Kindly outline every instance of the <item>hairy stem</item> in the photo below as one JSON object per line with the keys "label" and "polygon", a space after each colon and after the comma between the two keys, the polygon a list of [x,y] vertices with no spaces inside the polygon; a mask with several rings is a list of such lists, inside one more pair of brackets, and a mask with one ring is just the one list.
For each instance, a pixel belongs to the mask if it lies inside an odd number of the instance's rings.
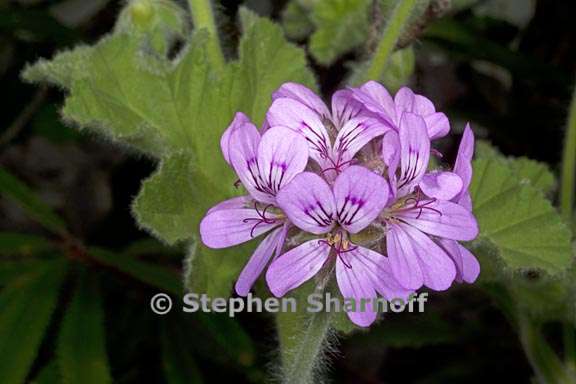
{"label": "hairy stem", "polygon": [[576,383],[576,378],[571,377],[569,372],[549,345],[545,340],[541,332],[539,325],[527,317],[520,314],[518,318],[520,337],[524,350],[541,383],[556,384],[572,384]]}
{"label": "hairy stem", "polygon": [[281,372],[282,382],[288,384],[314,384],[319,382],[319,370],[323,365],[322,361],[324,354],[324,349],[328,346],[327,339],[331,331],[330,327],[333,314],[322,310],[315,313],[307,312],[306,307],[308,298],[311,293],[319,294],[328,291],[334,294],[335,285],[333,281],[328,280],[319,286],[310,283],[294,291],[292,295],[298,303],[296,313],[278,313],[276,320],[277,329],[279,337],[282,367]]}
{"label": "hairy stem", "polygon": [[374,80],[379,80],[382,76],[391,55],[408,21],[410,16],[413,12],[418,0],[398,0],[394,9],[389,17],[381,39],[372,58],[368,67],[363,76],[363,81]]}
{"label": "hairy stem", "polygon": [[315,382],[314,377],[314,372],[317,367],[318,359],[322,354],[322,350],[328,333],[330,329],[330,313],[322,311],[313,314],[309,317],[308,322],[301,330],[300,335],[288,336],[297,338],[297,340],[292,340],[293,344],[291,350],[284,350],[282,358],[283,360],[283,382],[292,384],[311,384]]}
{"label": "hairy stem", "polygon": [[564,146],[562,165],[560,199],[560,206],[561,212],[566,219],[568,220],[572,219],[574,204],[574,197],[576,185],[576,86],[575,88],[570,107]]}
{"label": "hairy stem", "polygon": [[210,36],[207,46],[207,54],[211,62],[217,70],[221,70],[224,68],[225,60],[221,49],[218,31],[216,25],[212,6],[210,0],[188,0],[194,26],[198,29],[205,29],[209,32]]}

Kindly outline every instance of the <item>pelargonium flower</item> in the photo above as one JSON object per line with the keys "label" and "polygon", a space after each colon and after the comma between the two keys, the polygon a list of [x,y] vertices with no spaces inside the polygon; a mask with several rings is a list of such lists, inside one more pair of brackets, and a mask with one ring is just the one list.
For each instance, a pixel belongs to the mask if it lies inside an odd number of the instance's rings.
{"label": "pelargonium flower", "polygon": [[[382,223],[386,225],[386,246],[391,268],[399,283],[406,288],[417,289],[424,285],[435,290],[446,290],[455,279],[457,267],[445,248],[453,249],[457,246],[450,241],[466,241],[474,239],[478,233],[477,223],[470,210],[451,200],[466,194],[471,174],[460,171],[466,179],[466,186],[458,173],[446,172],[427,172],[430,149],[430,140],[427,134],[427,126],[424,118],[404,111],[400,121],[398,134],[392,133],[383,138],[383,159],[387,166],[392,198],[381,217]],[[445,240],[443,247],[437,243]]]}
{"label": "pelargonium flower", "polygon": [[449,121],[445,114],[441,112],[437,112],[432,102],[424,96],[416,94],[407,87],[402,87],[396,94],[393,99],[388,91],[380,84],[374,81],[369,81],[358,88],[350,88],[351,96],[365,108],[395,131],[398,131],[402,117],[405,112],[416,114],[424,119],[426,125],[428,136],[431,140],[437,139],[443,137],[448,134],[450,127]]}
{"label": "pelargonium flower", "polygon": [[[471,163],[474,147],[474,135],[469,125],[466,125],[458,151],[453,171],[456,174],[461,178],[463,186],[460,192],[450,200],[460,205],[469,211],[472,211],[472,203],[468,188],[472,179],[472,167]],[[478,261],[471,252],[456,241],[441,238],[436,240],[446,252],[453,260],[456,267],[456,281],[461,282],[473,283],[477,278],[480,272],[480,266]]]}
{"label": "pelargonium flower", "polygon": [[380,121],[360,103],[354,100],[351,90],[338,90],[332,97],[332,107],[331,111],[315,93],[302,85],[294,83],[285,83],[273,95],[273,102],[267,113],[267,123],[271,126],[283,126],[288,127],[302,134],[308,142],[310,147],[310,155],[318,164],[326,177],[333,179],[348,166],[352,163],[354,157],[358,151],[374,138],[383,134],[390,128],[384,123]]}
{"label": "pelargonium flower", "polygon": [[269,129],[261,136],[257,129],[243,113],[237,113],[233,121],[222,137],[221,144],[224,157],[234,169],[249,195],[232,198],[217,205],[209,210],[200,225],[200,232],[203,244],[212,248],[226,248],[246,242],[265,233],[270,232],[259,245],[242,271],[235,285],[236,292],[245,297],[274,254],[280,252],[290,223],[276,204],[276,196],[279,190],[305,169],[309,157],[307,143],[302,136],[285,127],[274,127]]}
{"label": "pelargonium flower", "polygon": [[[399,285],[393,277],[386,257],[365,247],[355,244],[351,239],[351,235],[358,233],[370,225],[388,202],[388,186],[386,180],[365,167],[357,166],[350,166],[337,177],[332,187],[318,174],[307,172],[299,174],[278,193],[277,202],[293,224],[306,232],[323,237],[307,241],[276,258],[271,264],[266,274],[268,285],[273,294],[280,297],[290,290],[299,286],[317,274],[323,267],[331,271],[335,264],[337,282],[343,297],[355,299],[356,311],[347,312],[350,319],[359,326],[367,326],[375,320],[377,315],[371,301],[379,294],[390,300],[396,298],[407,298],[411,291]],[[358,308],[361,299],[369,299],[364,312]]]}
{"label": "pelargonium flower", "polygon": [[234,169],[249,194],[222,202],[208,211],[200,226],[202,241],[211,248],[229,247],[266,234],[240,275],[235,287],[238,294],[245,295],[269,263],[266,279],[272,294],[281,296],[314,277],[322,284],[335,272],[337,284],[344,298],[353,298],[357,304],[367,298],[367,308],[347,313],[354,323],[363,326],[371,324],[377,316],[370,300],[380,295],[387,299],[404,298],[423,286],[436,290],[445,290],[455,281],[473,282],[478,276],[479,266],[475,257],[458,242],[472,240],[478,234],[478,226],[472,212],[468,189],[472,175],[471,162],[474,140],[470,127],[466,127],[453,171],[430,170],[431,140],[447,135],[450,127],[446,115],[437,111],[430,101],[404,87],[393,98],[379,83],[369,82],[360,87],[337,91],[333,96],[330,110],[309,88],[293,83],[286,83],[275,92],[261,134],[245,115],[239,113],[221,138],[222,151],[226,160]]}

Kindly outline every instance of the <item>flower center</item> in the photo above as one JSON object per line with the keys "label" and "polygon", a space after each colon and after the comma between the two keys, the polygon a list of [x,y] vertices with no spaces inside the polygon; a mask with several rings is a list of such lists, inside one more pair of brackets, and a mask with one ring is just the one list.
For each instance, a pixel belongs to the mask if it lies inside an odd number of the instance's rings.
{"label": "flower center", "polygon": [[345,258],[343,254],[356,250],[358,247],[352,244],[349,239],[349,234],[345,231],[341,229],[336,230],[327,234],[325,238],[321,242],[330,246],[334,250],[336,254],[347,268],[352,268],[349,262]]}

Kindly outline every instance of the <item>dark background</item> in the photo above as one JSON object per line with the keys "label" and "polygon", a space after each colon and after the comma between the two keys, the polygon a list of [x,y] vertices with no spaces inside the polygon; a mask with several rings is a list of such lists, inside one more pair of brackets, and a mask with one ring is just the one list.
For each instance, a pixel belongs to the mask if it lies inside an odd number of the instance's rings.
{"label": "dark background", "polygon": [[[122,251],[135,244],[151,244],[139,257],[160,262],[176,270],[181,266],[181,249],[166,249],[156,242],[142,243],[149,236],[137,228],[130,214],[130,205],[143,180],[153,171],[154,165],[147,159],[131,155],[100,138],[79,133],[59,120],[58,111],[64,97],[58,90],[35,87],[21,83],[19,74],[24,65],[80,43],[94,43],[111,28],[123,3],[110,0],[88,17],[72,25],[63,23],[51,11],[59,0],[30,2],[0,1],[0,69],[2,100],[0,111],[0,164],[35,190],[39,196],[65,218],[74,236],[85,243]],[[447,16],[475,37],[473,43],[465,44],[423,33],[416,43],[417,68],[410,85],[428,96],[455,122],[456,132],[442,143],[448,148],[454,148],[464,121],[471,120],[478,136],[490,141],[506,155],[527,156],[547,163],[557,172],[560,159],[564,128],[576,65],[575,2],[556,0],[536,1],[534,15],[521,27],[501,18],[479,16],[469,9]],[[514,382],[528,382],[532,374],[515,332],[487,295],[475,287],[459,286],[445,293],[433,295],[425,315],[391,315],[367,332],[341,339],[329,369],[335,383],[426,383],[503,381],[507,377],[513,377]],[[106,314],[107,346],[112,373],[118,382],[163,381],[158,334],[168,324],[190,351],[206,382],[233,380],[237,382],[263,382],[269,361],[276,356],[273,320],[265,315],[243,314],[238,319],[256,346],[255,354],[234,359],[225,344],[216,342],[204,332],[196,319],[175,316],[160,319],[148,312],[147,299],[157,290],[109,268],[87,261],[102,277]],[[45,232],[10,201],[0,198],[0,230],[33,234]],[[329,96],[347,75],[347,63],[356,57],[350,53],[328,68],[312,63],[325,97]],[[234,18],[241,2],[226,0],[219,4],[219,21],[224,40],[234,43],[239,35]],[[56,330],[50,329],[31,374],[32,378],[53,357],[51,339]],[[249,1],[247,5],[273,18],[278,18],[285,2]],[[558,336],[551,330],[552,341]]]}

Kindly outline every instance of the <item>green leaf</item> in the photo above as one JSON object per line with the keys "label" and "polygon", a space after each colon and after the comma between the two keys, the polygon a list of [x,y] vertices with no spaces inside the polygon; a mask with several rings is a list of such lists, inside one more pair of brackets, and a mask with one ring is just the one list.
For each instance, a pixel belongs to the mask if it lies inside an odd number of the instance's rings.
{"label": "green leaf", "polygon": [[64,222],[50,207],[40,200],[30,188],[16,177],[0,167],[0,194],[4,195],[12,200],[17,204],[32,218],[48,229],[56,233],[61,234],[66,233],[66,226]]}
{"label": "green leaf", "polygon": [[52,361],[47,364],[47,365],[43,367],[35,378],[31,382],[31,384],[61,384],[62,381],[60,375],[56,362]]}
{"label": "green leaf", "polygon": [[214,250],[204,246],[199,242],[197,246],[190,247],[189,254],[185,262],[186,267],[185,274],[185,283],[188,290],[192,292],[205,293],[212,297],[228,297],[232,291],[234,283],[262,236],[247,243],[230,248]]}
{"label": "green leaf", "polygon": [[529,268],[542,269],[551,273],[562,271],[570,265],[572,251],[570,242],[571,236],[570,230],[561,219],[558,213],[538,189],[527,183],[521,182],[512,169],[499,160],[493,158],[475,160],[473,164],[474,174],[470,190],[474,206],[474,213],[480,225],[480,241],[487,240],[494,244],[500,257],[508,267],[525,269]]}
{"label": "green leaf", "polygon": [[[196,233],[201,218],[211,205],[230,197],[231,193],[226,191],[231,190],[232,182],[219,188],[197,168],[189,155],[185,154],[175,154],[164,158],[155,174],[144,182],[140,192],[134,202],[133,213],[139,223],[155,235],[170,244],[174,244],[178,241],[188,239]],[[222,175],[222,181],[226,180],[226,173],[230,176],[232,172],[228,171]]]}
{"label": "green leaf", "polygon": [[162,54],[166,53],[175,39],[184,37],[187,31],[186,14],[184,10],[175,2],[162,0],[136,0],[129,3],[120,14],[116,29],[136,34],[150,45],[153,49]]}
{"label": "green leaf", "polygon": [[476,157],[479,159],[495,159],[501,162],[512,170],[519,182],[523,183],[527,183],[547,194],[553,190],[556,184],[554,175],[547,164],[523,157],[506,157],[488,142],[480,140],[477,144],[476,151]]}
{"label": "green leaf", "polygon": [[16,279],[20,278],[24,275],[37,271],[41,266],[44,262],[43,260],[30,260],[18,261],[2,260],[0,263],[0,286],[4,286],[10,283]]}
{"label": "green leaf", "polygon": [[46,239],[40,236],[9,232],[0,232],[0,255],[16,256],[15,255],[29,256],[34,254],[52,250],[56,247],[56,246]]}
{"label": "green leaf", "polygon": [[317,2],[312,11],[311,18],[316,26],[316,30],[311,37],[310,42],[310,46],[311,54],[321,63],[326,65],[332,63],[338,56],[349,51],[365,42],[367,38],[369,25],[369,8],[373,1],[367,0],[327,0]]}
{"label": "green leaf", "polygon": [[185,342],[185,338],[179,328],[174,326],[168,326],[168,322],[164,321],[162,324],[161,341],[162,347],[162,363],[165,379],[168,384],[199,384],[204,382],[198,366],[191,352],[191,344]]}
{"label": "green leaf", "polygon": [[316,90],[314,76],[308,68],[304,51],[285,40],[281,27],[265,18],[260,18],[243,7],[240,11],[243,33],[239,48],[239,57],[237,72],[233,71],[234,80],[234,97],[232,101],[237,103],[237,108],[232,107],[232,111],[242,111],[252,118],[257,126],[263,123],[266,111],[271,103],[271,93],[287,81],[298,82]]}
{"label": "green leaf", "polygon": [[308,9],[300,4],[299,0],[291,0],[285,7],[282,12],[281,15],[282,26],[287,37],[294,40],[301,40],[307,37],[314,29],[314,25],[310,19],[310,14]]}
{"label": "green leaf", "polygon": [[[133,205],[133,211],[140,225],[169,244],[197,238],[199,220],[213,204],[240,193],[233,187],[236,177],[220,153],[220,137],[237,111],[246,112],[258,126],[262,124],[274,90],[287,81],[297,81],[315,89],[313,75],[307,67],[305,52],[286,41],[279,26],[242,8],[240,15],[243,33],[239,46],[239,58],[227,64],[222,71],[216,71],[206,60],[207,34],[197,30],[174,60],[147,50],[143,34],[134,32],[130,27],[119,28],[92,47],[82,47],[58,55],[51,61],[42,60],[24,71],[23,76],[30,81],[50,82],[66,88],[68,92],[63,111],[64,118],[82,127],[97,131],[119,142],[127,144],[159,159],[159,169],[145,182]],[[192,270],[203,275],[186,279],[197,287],[202,286],[211,292],[228,293],[252,246],[217,251],[197,246],[202,255],[197,255]]]}
{"label": "green leaf", "polygon": [[544,193],[550,193],[556,185],[555,178],[550,169],[546,164],[523,157],[513,159],[509,159],[509,163],[514,173],[521,183],[527,183],[540,190]]}
{"label": "green leaf", "polygon": [[132,257],[102,249],[93,247],[88,249],[89,255],[100,263],[115,269],[128,275],[135,279],[178,296],[182,293],[182,288],[179,276],[176,272],[162,266],[136,259]]}
{"label": "green leaf", "polygon": [[576,270],[574,267],[566,273],[553,276],[540,275],[532,276],[531,274],[518,276],[516,275],[508,281],[506,285],[515,301],[518,308],[522,313],[528,313],[531,317],[540,321],[553,321],[553,320],[570,322],[576,326]]}
{"label": "green leaf", "polygon": [[98,281],[95,276],[84,271],[79,274],[76,288],[61,325],[57,346],[58,362],[64,383],[86,383],[103,384],[112,382],[105,345],[104,317]]}
{"label": "green leaf", "polygon": [[386,87],[390,92],[394,93],[402,87],[407,84],[415,69],[415,55],[412,46],[398,50],[392,54],[383,75],[382,81]]}
{"label": "green leaf", "polygon": [[27,274],[14,281],[0,293],[0,352],[2,356],[0,360],[0,376],[5,384],[20,383],[24,382],[50,321],[66,271],[66,264],[63,260],[45,264],[34,273]]}

